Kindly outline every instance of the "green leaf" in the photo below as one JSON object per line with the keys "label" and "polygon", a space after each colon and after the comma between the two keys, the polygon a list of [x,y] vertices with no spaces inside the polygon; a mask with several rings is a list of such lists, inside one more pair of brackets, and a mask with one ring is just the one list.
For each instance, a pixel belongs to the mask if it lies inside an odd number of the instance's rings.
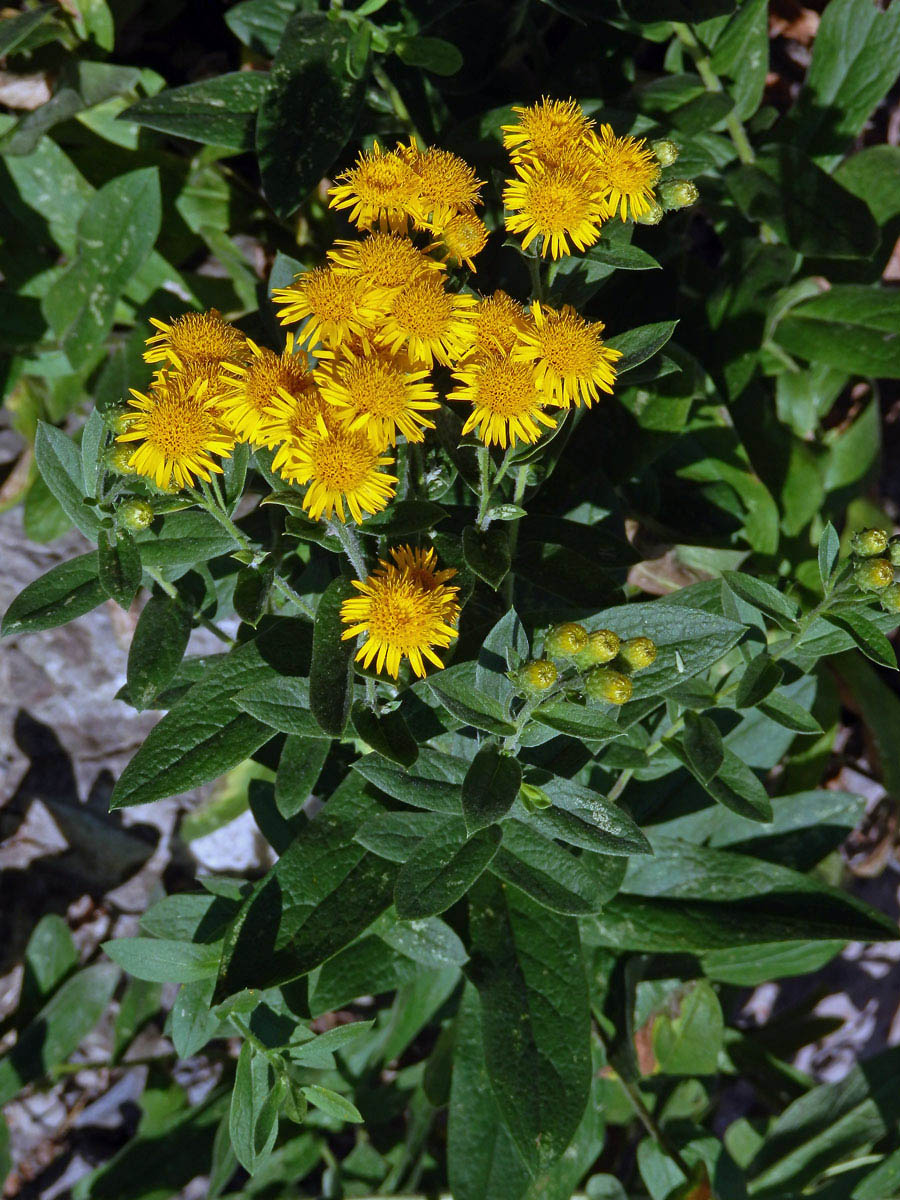
{"label": "green leaf", "polygon": [[605,264],[616,269],[635,270],[661,269],[658,261],[645,251],[627,242],[601,241],[585,252],[584,258],[589,261]]}
{"label": "green leaf", "polygon": [[737,204],[748,219],[769,224],[781,240],[806,257],[832,259],[869,258],[878,246],[878,228],[865,202],[843,187],[794,145],[782,145],[773,153],[758,157],[753,164],[742,164],[727,175],[727,184]]}
{"label": "green leaf", "polygon": [[335,1066],[334,1053],[372,1029],[376,1023],[372,1020],[360,1020],[346,1024],[338,1025],[308,1041],[290,1047],[289,1053],[292,1060],[302,1066],[320,1068],[331,1068]]}
{"label": "green leaf", "polygon": [[768,822],[772,817],[771,803],[764,786],[750,768],[728,747],[724,747],[721,765],[715,778],[706,779],[699,772],[685,750],[673,739],[666,742],[668,748],[690,771],[712,797],[719,803],[742,816]]}
{"label": "green leaf", "polygon": [[[256,145],[265,196],[280,218],[289,217],[333,164],[349,138],[363,100],[367,71],[356,78],[349,77],[345,66],[353,35],[349,23],[330,20],[326,15],[297,13],[290,17],[269,74],[270,85],[260,105],[256,131]],[[314,139],[307,131],[316,130]]]}
{"label": "green leaf", "polygon": [[0,1104],[6,1104],[28,1084],[40,1078],[67,1060],[101,1017],[110,1001],[120,976],[119,968],[113,964],[101,963],[84,969],[66,981],[20,1034],[15,1044],[0,1060]]}
{"label": "green leaf", "polygon": [[123,528],[111,538],[105,530],[100,530],[98,538],[98,579],[105,594],[127,611],[134,600],[141,582],[142,570],[140,553],[131,534]]}
{"label": "green leaf", "polygon": [[867,1174],[864,1180],[854,1188],[851,1200],[879,1200],[883,1197],[896,1192],[900,1189],[900,1151],[895,1151],[882,1160],[871,1173]]}
{"label": "green leaf", "polygon": [[711,60],[712,70],[718,74],[727,76],[734,81],[729,90],[735,99],[735,115],[743,121],[755,113],[762,101],[769,64],[769,50],[768,7],[767,0],[749,0],[738,8],[716,40]]}
{"label": "green leaf", "polygon": [[801,734],[820,735],[824,732],[820,724],[804,707],[788,697],[774,692],[758,703],[759,710],[772,720],[786,728]]}
{"label": "green leaf", "polygon": [[229,1117],[229,1131],[231,1143],[239,1162],[252,1175],[272,1150],[278,1130],[278,1107],[283,1091],[267,1056],[257,1051],[251,1043],[245,1041],[241,1048],[231,1098]]}
{"label": "green leaf", "polygon": [[37,28],[45,21],[55,13],[55,7],[51,4],[46,4],[17,15],[4,17],[0,22],[0,56],[7,56]]}
{"label": "green leaf", "polygon": [[418,745],[410,732],[402,713],[398,710],[383,714],[376,714],[367,705],[360,701],[355,701],[351,711],[352,725],[358,736],[380,755],[406,767],[413,766],[418,755]]}
{"label": "green leaf", "polygon": [[184,606],[166,594],[152,595],[142,610],[136,626],[129,650],[127,666],[127,682],[129,701],[138,711],[150,707],[153,701],[170,683],[184,656],[188,643],[192,626],[191,615]]}
{"label": "green leaf", "polygon": [[396,538],[432,530],[437,525],[447,518],[447,510],[438,504],[425,500],[402,500],[394,502],[383,512],[368,516],[359,528],[359,532],[379,537]]}
{"label": "green leaf", "polygon": [[493,745],[485,745],[476,754],[463,782],[462,789],[462,808],[467,832],[471,834],[500,820],[507,813],[517,797],[522,778],[522,770],[516,759]]}
{"label": "green leaf", "polygon": [[459,967],[469,959],[464,944],[450,926],[435,916],[412,921],[392,919],[389,909],[378,929],[378,936],[388,945],[401,954],[415,962],[430,968],[441,969],[451,966]]}
{"label": "green leaf", "polygon": [[761,945],[750,944],[708,951],[702,954],[700,960],[704,972],[710,979],[743,987],[752,987],[781,978],[788,978],[817,971],[843,950],[844,941],[795,941],[791,942],[773,942]]}
{"label": "green leaf", "polygon": [[892,669],[897,669],[897,661],[893,647],[885,635],[868,617],[854,611],[846,611],[839,614],[833,612],[829,614],[829,620],[849,634],[859,649],[870,659],[880,665]]}
{"label": "green leaf", "polygon": [[811,362],[827,364],[855,374],[888,378],[900,378],[900,294],[883,287],[839,283],[821,294],[792,306],[775,327],[774,339],[784,349]]}
{"label": "green leaf", "polygon": [[340,612],[342,603],[357,594],[348,578],[339,576],[329,584],[319,601],[316,611],[313,639],[312,660],[309,681],[309,697],[310,711],[324,732],[333,737],[341,737],[347,722],[351,706],[353,689],[353,643],[342,638],[345,627],[341,620]]}
{"label": "green leaf", "polygon": [[817,554],[818,560],[819,573],[823,588],[827,589],[838,560],[840,548],[840,540],[833,524],[828,521],[820,537]]}
{"label": "green leaf", "polygon": [[62,625],[92,610],[105,600],[106,596],[98,580],[98,559],[95,551],[59,564],[30,584],[16,597],[3,617],[2,632],[3,637],[41,631]]}
{"label": "green leaf", "polygon": [[308,624],[281,618],[273,629],[213,660],[202,677],[152,730],[116,784],[109,804],[115,808],[145,803],[182,792],[214,779],[247,758],[273,735],[270,727],[238,709],[233,697],[244,688],[276,678],[281,671],[303,671],[308,650]]}
{"label": "green leaf", "polygon": [[331,1090],[318,1085],[306,1085],[301,1090],[303,1094],[311,1104],[330,1116],[340,1120],[361,1123],[364,1119],[356,1107],[345,1097]]}
{"label": "green leaf", "polygon": [[194,567],[198,563],[207,563],[217,557],[238,549],[238,543],[209,513],[189,509],[163,516],[160,528],[142,536],[139,542],[144,568],[168,571]]}
{"label": "green leaf", "polygon": [[402,39],[395,45],[395,52],[402,61],[410,66],[418,67],[441,76],[455,75],[463,65],[463,56],[457,47],[444,39],[432,37],[416,36]]}
{"label": "green leaf", "polygon": [[768,696],[779,684],[783,677],[783,669],[764,650],[748,663],[734,695],[734,706],[738,709],[754,707]]}
{"label": "green leaf", "polygon": [[652,1032],[654,1052],[660,1072],[673,1075],[705,1075],[717,1073],[718,1057],[724,1041],[724,1019],[718,998],[710,983],[703,979],[692,982],[678,997],[676,1011],[670,1007],[655,1020]]}
{"label": "green leaf", "polygon": [[597,709],[566,701],[553,701],[540,706],[532,712],[532,719],[550,728],[573,737],[591,741],[605,741],[621,736],[624,731],[616,722]]}
{"label": "green leaf", "polygon": [[273,57],[277,51],[288,20],[297,8],[296,0],[243,0],[230,8],[225,14],[225,22],[237,38],[252,50],[268,57]]}
{"label": "green leaf", "polygon": [[399,769],[388,764],[374,755],[368,755],[352,765],[353,769],[370,783],[393,798],[420,808],[425,808],[441,814],[461,815],[461,796],[460,785]]}
{"label": "green leaf", "polygon": [[642,326],[632,329],[625,333],[609,339],[606,345],[621,352],[623,356],[615,365],[619,377],[645,362],[655,354],[670,340],[678,321],[666,321]]}
{"label": "green leaf", "polygon": [[181,986],[173,1003],[171,1015],[171,1035],[176,1052],[180,1058],[188,1058],[198,1053],[219,1031],[221,1022],[218,1016],[210,1010],[215,981],[212,976]]}
{"label": "green leaf", "polygon": [[330,739],[310,711],[309,694],[309,684],[306,679],[275,677],[236,693],[233,701],[240,709],[276,730],[305,738]]}
{"label": "green leaf", "polygon": [[473,526],[468,526],[463,530],[462,539],[463,554],[467,565],[476,575],[496,591],[509,572],[511,563],[508,533],[502,525],[496,525],[482,531]]}
{"label": "green leaf", "polygon": [[271,569],[244,566],[238,573],[233,594],[233,604],[235,612],[243,622],[253,627],[257,626],[267,607],[273,580],[273,573]]}
{"label": "green leaf", "polygon": [[492,628],[478,650],[475,674],[475,686],[483,693],[490,695],[502,705],[507,706],[514,693],[513,685],[507,677],[507,672],[520,666],[529,656],[529,642],[520,618],[514,609],[510,609]]}
{"label": "green leaf", "polygon": [[109,957],[136,978],[154,982],[168,982],[187,983],[215,976],[219,967],[220,947],[217,943],[207,945],[169,939],[131,937],[105,942],[102,947]]}
{"label": "green leaf", "polygon": [[290,733],[285,740],[279,760],[275,783],[274,799],[278,812],[287,820],[299,813],[313,791],[331,748],[330,740],[320,738],[318,730],[313,738]]}
{"label": "green leaf", "polygon": [[498,736],[510,736],[516,732],[516,726],[508,719],[505,707],[491,696],[478,690],[473,681],[469,682],[473,673],[468,670],[471,664],[466,663],[462,672],[446,671],[428,679],[427,686],[438,702],[446,707],[452,715],[465,724]]}
{"label": "green leaf", "polygon": [[[622,877],[614,871],[602,872],[593,855],[578,857],[524,822],[516,820],[504,823],[502,844],[488,869],[505,882],[518,888],[544,907],[556,912],[579,916],[598,911],[617,889]],[[602,864],[609,864],[611,860],[603,856]]]}
{"label": "green leaf", "polygon": [[457,818],[446,818],[440,826],[422,840],[400,870],[395,888],[395,905],[400,918],[410,919],[436,915],[447,909],[464,895],[487,867],[496,853],[502,837],[502,830],[496,826],[486,827],[467,837],[464,822]]}
{"label": "green leaf", "polygon": [[898,183],[900,179],[900,147],[893,145],[873,145],[854,153],[840,164],[834,173],[836,178],[842,185],[865,201],[880,227],[900,215],[900,200],[898,196]]}
{"label": "green leaf", "polygon": [[724,762],[725,750],[720,732],[711,718],[688,711],[684,716],[683,744],[693,772],[705,784],[709,783],[718,773]]}
{"label": "green leaf", "polygon": [[39,421],[35,441],[35,459],[42,478],[68,517],[89,540],[97,541],[99,529],[99,521],[93,509],[83,503],[85,492],[81,455],[74,442],[59,429],[43,421]]}
{"label": "green leaf", "polygon": [[762,580],[747,574],[730,571],[724,571],[723,578],[730,588],[746,602],[776,617],[780,617],[792,623],[795,619],[798,611],[798,603],[786,596],[776,588]]}
{"label": "green leaf", "polygon": [[147,167],[118,176],[99,189],[85,209],[79,222],[77,254],[43,302],[44,312],[72,366],[77,368],[85,364],[112,328],[116,303],[147,259],[159,234],[162,213],[158,168]]}
{"label": "green leaf", "polygon": [[119,118],[157,131],[238,152],[253,149],[256,114],[269,85],[268,73],[253,70],[228,73],[176,88],[167,89],[137,102],[123,111]]}
{"label": "green leaf", "polygon": [[402,863],[408,859],[423,840],[443,828],[446,816],[437,812],[390,812],[377,814],[365,821],[355,833],[355,840],[376,854],[391,861]]}
{"label": "green leaf", "polygon": [[468,972],[480,995],[485,1060],[493,1092],[505,1124],[526,1164],[534,1171],[553,1163],[563,1154],[581,1120],[589,1097],[591,1073],[589,1005],[577,925],[573,918],[548,911],[520,892],[486,876],[470,895],[471,963]]}
{"label": "green leaf", "polygon": [[645,836],[630,817],[612,801],[592,790],[567,779],[556,777],[540,781],[540,786],[554,801],[553,807],[539,810],[528,817],[528,822],[547,835],[584,849],[614,855],[646,854],[650,852],[650,846]]}
{"label": "green leaf", "polygon": [[839,1083],[826,1083],[813,1088],[789,1105],[769,1128],[765,1141],[748,1168],[753,1194],[768,1200],[803,1191],[828,1167],[850,1158],[884,1137],[900,1118],[900,1092],[896,1087],[897,1073],[900,1068],[900,1048],[891,1048],[856,1066]]}
{"label": "green leaf", "polygon": [[94,407],[83,427],[80,445],[85,496],[96,497],[99,480],[103,464],[102,455],[107,435],[106,423],[101,413]]}

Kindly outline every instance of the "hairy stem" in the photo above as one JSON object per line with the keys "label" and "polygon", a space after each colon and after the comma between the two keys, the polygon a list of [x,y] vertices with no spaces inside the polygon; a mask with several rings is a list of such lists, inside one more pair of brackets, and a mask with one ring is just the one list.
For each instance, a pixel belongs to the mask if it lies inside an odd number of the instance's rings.
{"label": "hairy stem", "polygon": [[[720,79],[712,67],[709,55],[697,38],[689,25],[679,22],[671,22],[673,31],[689,54],[704,85],[709,92],[724,92],[724,88]],[[755,162],[755,153],[743,124],[733,111],[725,119],[725,125],[741,161],[746,164]]]}
{"label": "hairy stem", "polygon": [[339,540],[345,553],[360,581],[364,581],[369,575],[359,539],[353,530],[341,521],[328,520],[327,524],[329,529]]}

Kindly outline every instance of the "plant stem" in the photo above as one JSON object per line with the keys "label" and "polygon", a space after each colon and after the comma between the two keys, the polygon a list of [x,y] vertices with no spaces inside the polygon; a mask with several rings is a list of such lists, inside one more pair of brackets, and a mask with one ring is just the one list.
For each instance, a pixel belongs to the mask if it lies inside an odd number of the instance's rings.
{"label": "plant stem", "polygon": [[144,569],[157,586],[183,609],[191,613],[203,627],[207,629],[227,645],[231,646],[235,645],[235,640],[211,620],[187,606],[175,587],[161,576],[157,569],[146,567]]}
{"label": "plant stem", "polygon": [[[720,79],[713,69],[708,54],[696,37],[689,25],[679,22],[671,22],[673,31],[690,55],[704,85],[709,92],[725,92]],[[744,126],[733,110],[725,119],[725,125],[741,161],[746,164],[755,162],[755,154]]]}
{"label": "plant stem", "polygon": [[372,76],[390,101],[393,110],[398,119],[419,143],[423,140],[409,111],[398,90],[387,74],[382,65],[377,64],[372,67]]}
{"label": "plant stem", "polygon": [[[512,606],[514,595],[514,577],[513,564],[518,537],[520,519],[516,518],[509,524],[508,541],[510,563],[510,570],[504,582],[504,595],[508,604]],[[517,472],[512,503],[520,505],[527,485],[528,473],[528,465],[520,466]]]}
{"label": "plant stem", "polygon": [[359,539],[350,527],[339,521],[329,520],[327,524],[330,531],[338,538],[345,553],[360,581],[365,581],[368,575],[366,564]]}
{"label": "plant stem", "polygon": [[654,1139],[660,1148],[678,1167],[689,1181],[691,1177],[691,1169],[676,1149],[670,1145],[665,1135],[660,1128],[653,1115],[647,1107],[637,1085],[620,1075],[619,1079],[631,1102],[639,1119],[647,1131]]}
{"label": "plant stem", "polygon": [[491,496],[491,480],[490,475],[491,461],[488,446],[480,444],[477,448],[477,457],[479,473],[479,506],[477,518],[478,529],[486,529],[489,523],[486,518]]}
{"label": "plant stem", "polygon": [[544,295],[544,290],[541,269],[541,259],[535,255],[529,254],[525,256],[528,264],[531,283],[532,299],[543,303]]}

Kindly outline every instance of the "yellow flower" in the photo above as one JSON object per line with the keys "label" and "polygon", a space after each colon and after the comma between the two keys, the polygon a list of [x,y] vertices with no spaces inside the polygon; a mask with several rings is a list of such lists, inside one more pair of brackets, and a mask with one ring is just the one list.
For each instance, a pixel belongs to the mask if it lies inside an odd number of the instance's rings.
{"label": "yellow flower", "polygon": [[306,319],[298,340],[299,345],[307,344],[311,347],[320,341],[328,346],[337,346],[354,336],[361,336],[374,316],[365,303],[365,290],[361,281],[355,276],[337,271],[333,267],[322,266],[297,276],[293,284],[283,289],[275,289],[272,294],[275,302],[280,305],[279,319],[282,324],[289,324]]}
{"label": "yellow flower", "polygon": [[217,310],[213,309],[206,313],[187,313],[168,322],[151,317],[150,322],[160,332],[146,339],[147,349],[143,356],[146,362],[166,362],[181,368],[192,362],[208,360],[223,361],[242,361],[247,352],[245,336],[232,325],[224,321]]}
{"label": "yellow flower", "polygon": [[420,152],[413,138],[410,147],[404,151],[417,181],[417,195],[413,205],[416,217],[420,223],[439,227],[450,221],[455,215],[472,210],[476,204],[481,204],[480,191],[483,184],[476,176],[474,170],[463,159],[449,151],[431,146]]}
{"label": "yellow flower", "polygon": [[[458,573],[455,568],[437,569],[437,554],[433,547],[427,549],[414,547],[407,545],[392,548],[390,553],[396,567],[421,588],[435,593],[446,608],[454,609],[458,614],[458,605],[456,599],[458,588],[454,586],[449,587],[443,586]],[[389,566],[382,560],[383,566]]]}
{"label": "yellow flower", "polygon": [[297,396],[280,389],[265,411],[265,422],[259,433],[260,441],[269,449],[277,449],[271,468],[284,474],[284,469],[288,470],[303,442],[317,426],[317,419],[321,416],[329,429],[338,423],[333,415],[334,409],[325,402],[318,389],[311,381]]}
{"label": "yellow flower", "polygon": [[476,303],[474,296],[446,292],[441,281],[430,276],[417,279],[393,297],[377,335],[378,340],[395,354],[405,351],[411,359],[431,367],[435,361],[446,365],[463,355],[471,339],[471,321]]}
{"label": "yellow flower", "polygon": [[[440,668],[444,665],[434,650],[447,648],[458,635],[454,625],[458,619],[457,589],[417,577],[408,567],[390,564],[383,562],[364,582],[353,581],[360,594],[344,601],[341,610],[341,620],[350,627],[341,636],[346,640],[362,634],[366,636],[355,657],[368,669],[374,659],[378,672],[385,668],[396,680],[403,658],[408,659],[415,674],[424,679],[426,672],[425,660]],[[399,556],[421,566],[434,579],[439,575],[446,577],[453,572],[433,572],[434,551],[422,552],[403,547]],[[399,564],[397,550],[391,552]]]}
{"label": "yellow flower", "polygon": [[375,227],[406,232],[411,206],[418,192],[418,184],[411,166],[405,155],[398,151],[384,152],[376,140],[372,150],[361,152],[355,166],[338,176],[338,183],[329,190],[330,206],[339,209],[350,209],[348,217],[358,228],[365,229]]}
{"label": "yellow flower", "polygon": [[547,165],[558,165],[574,147],[584,144],[593,122],[586,118],[576,100],[559,101],[544,97],[533,106],[512,108],[519,118],[518,124],[502,126],[504,146],[509,149],[513,161],[521,161],[526,158],[534,158]]}
{"label": "yellow flower", "polygon": [[323,366],[314,374],[324,399],[337,410],[337,414],[351,430],[367,430],[377,443],[395,445],[398,431],[411,442],[424,441],[423,429],[433,429],[435,424],[423,414],[440,407],[427,369],[414,367],[403,355],[395,355],[365,345],[361,354],[325,352],[322,356]]}
{"label": "yellow flower", "polygon": [[194,475],[209,481],[210,472],[221,473],[222,469],[211,455],[229,457],[235,441],[221,427],[215,411],[215,398],[209,396],[203,380],[189,383],[176,374],[168,377],[159,374],[146,395],[132,389],[130,405],[136,411],[126,413],[127,431],[118,436],[117,442],[139,442],[129,461],[129,467],[137,473],[153,479],[158,487],[168,489],[173,479],[178,487],[190,487]]}
{"label": "yellow flower", "polygon": [[635,220],[651,210],[654,202],[653,190],[660,173],[659,163],[651,150],[645,146],[644,139],[636,139],[630,136],[616,137],[610,125],[604,124],[601,128],[599,137],[592,135],[591,143],[594,157],[595,180],[604,199],[609,217],[618,213],[623,222],[629,215]]}
{"label": "yellow flower", "polygon": [[542,238],[541,252],[545,257],[548,253],[555,259],[570,253],[569,242],[581,251],[597,242],[605,212],[604,202],[595,182],[591,178],[586,160],[577,159],[574,167],[569,161],[559,166],[546,166],[540,162],[519,164],[516,169],[519,178],[508,180],[503,195],[504,206],[511,211],[506,217],[506,227],[512,233],[524,235],[522,248],[526,249],[536,237]]}
{"label": "yellow flower", "polygon": [[554,428],[557,421],[542,411],[547,398],[539,387],[534,367],[530,363],[517,362],[501,357],[493,357],[461,367],[454,374],[454,378],[462,385],[448,395],[448,399],[466,401],[473,405],[473,410],[462,429],[464,434],[476,428],[484,444],[513,445],[518,440],[535,443],[544,431],[539,426]]}
{"label": "yellow flower", "polygon": [[344,502],[355,521],[362,522],[364,513],[373,514],[384,509],[393,497],[397,478],[380,469],[393,463],[393,458],[385,456],[366,431],[353,431],[342,423],[329,428],[322,414],[318,414],[315,427],[300,441],[290,461],[280,472],[293,482],[309,485],[303,500],[303,506],[313,519],[330,519],[335,512],[340,522],[346,522]]}
{"label": "yellow flower", "polygon": [[532,307],[533,323],[519,332],[519,340],[512,352],[514,360],[531,364],[535,371],[539,387],[546,391],[554,404],[567,407],[573,404],[577,407],[583,402],[588,407],[599,398],[599,391],[612,392],[616,374],[615,362],[621,357],[621,352],[605,345],[600,335],[604,327],[602,322],[588,322],[569,305],[558,311],[535,302]]}
{"label": "yellow flower", "polygon": [[486,246],[488,238],[488,230],[485,224],[475,213],[464,212],[451,218],[446,224],[435,228],[439,238],[426,248],[430,251],[438,250],[445,261],[449,259],[459,265],[466,264],[471,271],[475,270],[472,260]]}
{"label": "yellow flower", "polygon": [[223,418],[238,439],[258,444],[266,444],[267,408],[277,399],[281,390],[298,397],[313,383],[308,371],[308,359],[303,351],[294,352],[293,334],[288,334],[285,351],[278,354],[247,339],[252,357],[247,365],[227,364],[224,369],[227,374],[228,388],[221,402]]}
{"label": "yellow flower", "polygon": [[509,355],[516,343],[519,334],[528,327],[529,321],[525,309],[504,291],[496,290],[493,294],[480,300],[473,323],[473,339],[470,350],[470,356],[477,359]]}
{"label": "yellow flower", "polygon": [[444,270],[442,265],[417,248],[407,236],[376,232],[360,241],[339,240],[328,253],[335,271],[349,274],[361,280],[364,286],[373,292],[373,304],[410,283],[413,279],[431,272]]}

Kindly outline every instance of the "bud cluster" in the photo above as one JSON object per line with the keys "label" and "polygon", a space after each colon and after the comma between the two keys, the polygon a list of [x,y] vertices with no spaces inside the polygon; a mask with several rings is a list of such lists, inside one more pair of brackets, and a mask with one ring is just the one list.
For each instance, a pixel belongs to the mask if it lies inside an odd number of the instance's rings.
{"label": "bud cluster", "polygon": [[579,623],[569,622],[551,627],[544,640],[543,657],[526,662],[517,673],[514,681],[524,696],[535,697],[559,685],[568,692],[585,695],[589,698],[619,705],[628,701],[633,693],[631,675],[650,666],[656,659],[657,647],[649,637],[640,636],[622,640],[614,631],[603,629],[589,632]]}
{"label": "bud cluster", "polygon": [[883,530],[871,528],[857,531],[851,541],[851,549],[855,562],[853,573],[854,582],[863,591],[877,594],[883,609],[890,613],[900,615],[900,583],[895,582],[895,570],[900,567],[900,536],[889,537]]}

